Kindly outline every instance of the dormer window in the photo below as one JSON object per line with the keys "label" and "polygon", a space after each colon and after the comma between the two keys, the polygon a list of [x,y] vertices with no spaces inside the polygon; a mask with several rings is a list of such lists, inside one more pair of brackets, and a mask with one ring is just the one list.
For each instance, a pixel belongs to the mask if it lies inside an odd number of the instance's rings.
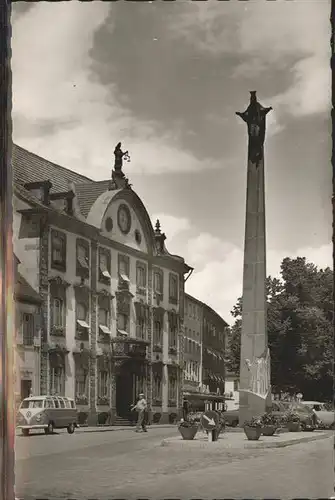
{"label": "dormer window", "polygon": [[76,275],[81,277],[88,278],[89,276],[89,245],[87,241],[85,240],[78,239],[77,241],[76,254]]}
{"label": "dormer window", "polygon": [[52,267],[64,272],[66,271],[66,235],[58,231],[52,230],[51,235],[51,267]]}
{"label": "dormer window", "polygon": [[100,247],[99,252],[99,281],[106,284],[110,284],[111,274],[111,258],[110,251],[106,249]]}

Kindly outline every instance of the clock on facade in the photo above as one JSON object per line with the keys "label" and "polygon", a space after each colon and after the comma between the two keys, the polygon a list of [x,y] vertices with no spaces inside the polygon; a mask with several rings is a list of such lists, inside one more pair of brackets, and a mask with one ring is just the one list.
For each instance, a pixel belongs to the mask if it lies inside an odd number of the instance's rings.
{"label": "clock on facade", "polygon": [[131,216],[130,211],[127,205],[123,204],[119,206],[117,217],[118,223],[118,225],[121,231],[125,234],[129,233],[131,226]]}

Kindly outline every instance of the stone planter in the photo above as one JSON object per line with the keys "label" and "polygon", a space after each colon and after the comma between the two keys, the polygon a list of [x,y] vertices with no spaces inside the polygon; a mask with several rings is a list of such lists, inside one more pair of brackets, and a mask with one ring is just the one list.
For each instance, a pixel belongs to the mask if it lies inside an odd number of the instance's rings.
{"label": "stone planter", "polygon": [[244,431],[246,435],[248,440],[259,440],[260,437],[262,433],[262,428],[260,427],[254,427],[244,426]]}
{"label": "stone planter", "polygon": [[287,427],[289,431],[290,432],[297,432],[301,431],[301,426],[300,422],[289,422],[287,423]]}
{"label": "stone planter", "polygon": [[193,440],[198,431],[198,427],[197,425],[193,425],[189,427],[185,427],[180,425],[179,424],[178,429],[184,441],[185,440]]}
{"label": "stone planter", "polygon": [[262,434],[265,436],[273,436],[277,429],[277,426],[271,425],[265,425],[262,430]]}

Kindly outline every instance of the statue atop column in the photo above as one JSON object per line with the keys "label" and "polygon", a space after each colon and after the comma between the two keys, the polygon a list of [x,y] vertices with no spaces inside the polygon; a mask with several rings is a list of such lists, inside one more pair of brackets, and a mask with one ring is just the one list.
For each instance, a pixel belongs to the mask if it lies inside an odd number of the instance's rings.
{"label": "statue atop column", "polygon": [[125,188],[131,188],[131,185],[122,170],[123,164],[123,160],[130,162],[130,157],[128,151],[123,152],[121,148],[121,141],[116,146],[114,152],[115,159],[114,162],[114,168],[112,171],[112,177],[109,188],[111,190]]}
{"label": "statue atop column", "polygon": [[263,157],[263,147],[265,138],[266,122],[266,116],[272,109],[272,107],[263,107],[257,100],[256,91],[250,91],[250,104],[244,113],[238,112],[235,113],[239,116],[247,123],[249,140],[248,159],[257,166],[259,162]]}

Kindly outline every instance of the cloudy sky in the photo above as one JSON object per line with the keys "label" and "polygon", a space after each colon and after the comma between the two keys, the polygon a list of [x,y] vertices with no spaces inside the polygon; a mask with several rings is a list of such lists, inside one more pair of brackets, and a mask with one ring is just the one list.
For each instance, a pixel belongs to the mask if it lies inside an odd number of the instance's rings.
{"label": "cloudy sky", "polygon": [[330,95],[330,2],[323,0],[224,2],[194,2],[180,0],[168,3],[158,0],[146,3],[120,2],[47,2],[14,4],[12,18],[13,124],[13,136],[16,143],[48,159],[98,180],[109,178],[113,162],[113,150],[119,139],[131,155],[131,163],[125,163],[125,171],[153,219],[160,218],[169,252],[182,254],[195,271],[187,283],[187,291],[210,304],[230,322],[230,310],[241,293],[245,205],[247,140],[245,124],[234,114],[247,108],[250,90],[256,90],[261,104],[275,108],[268,116],[266,147],[266,179],[268,274],[277,275],[282,257],[300,255],[324,268],[332,262],[331,236]]}

